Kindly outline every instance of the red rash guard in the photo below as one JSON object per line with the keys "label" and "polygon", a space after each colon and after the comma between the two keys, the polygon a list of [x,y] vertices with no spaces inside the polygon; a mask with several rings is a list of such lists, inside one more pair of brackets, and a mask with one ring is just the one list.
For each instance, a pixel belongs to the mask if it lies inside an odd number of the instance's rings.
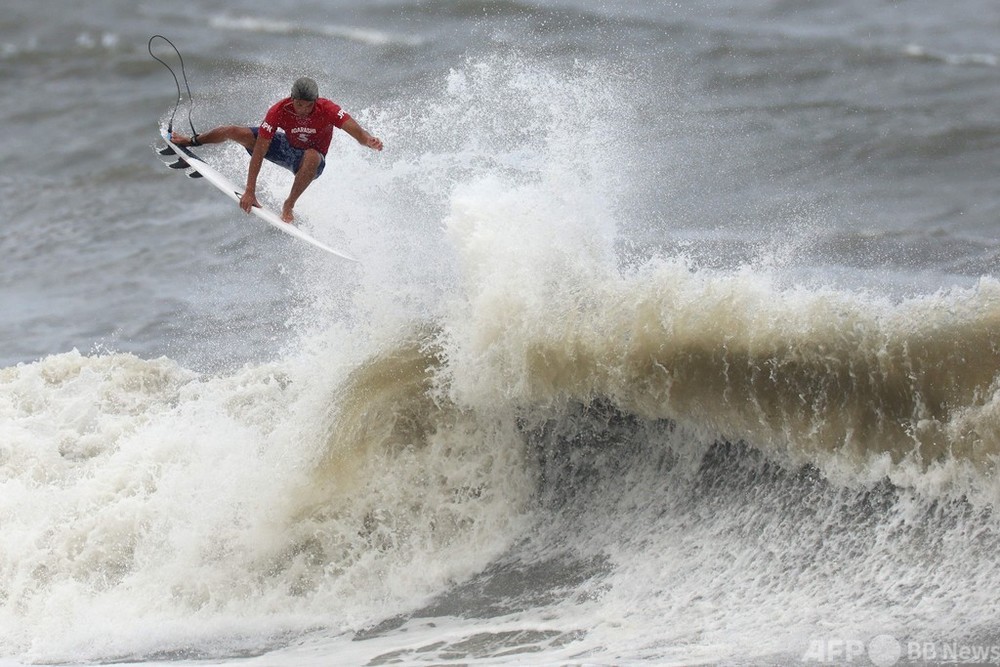
{"label": "red rash guard", "polygon": [[288,97],[278,102],[269,109],[259,129],[259,136],[271,139],[278,128],[283,129],[290,145],[296,148],[303,149],[313,148],[325,156],[329,148],[334,127],[339,129],[351,118],[339,105],[325,98],[317,98],[313,111],[306,117],[297,116],[293,111],[292,98]]}

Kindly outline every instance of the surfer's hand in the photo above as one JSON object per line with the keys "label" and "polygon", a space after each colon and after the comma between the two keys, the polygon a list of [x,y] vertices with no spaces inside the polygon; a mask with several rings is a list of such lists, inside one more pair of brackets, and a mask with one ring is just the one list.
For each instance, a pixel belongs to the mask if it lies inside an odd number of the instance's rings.
{"label": "surfer's hand", "polygon": [[253,207],[261,207],[253,191],[248,189],[243,194],[239,203],[241,208],[244,212],[249,213]]}
{"label": "surfer's hand", "polygon": [[377,137],[373,136],[369,134],[365,139],[365,145],[374,150],[379,151],[383,150],[383,144],[381,140]]}

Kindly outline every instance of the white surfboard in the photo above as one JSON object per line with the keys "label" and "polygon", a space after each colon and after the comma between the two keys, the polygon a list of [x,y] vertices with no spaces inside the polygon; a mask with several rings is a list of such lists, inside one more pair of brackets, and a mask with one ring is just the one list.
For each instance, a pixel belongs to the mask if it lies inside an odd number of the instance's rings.
{"label": "white surfboard", "polygon": [[[170,150],[162,149],[157,152],[168,161],[170,168],[185,170],[191,178],[203,178],[236,202],[240,201],[244,189],[235,185],[221,173],[200,159],[188,148],[178,146],[171,142],[165,129],[161,128],[161,136]],[[283,232],[343,259],[354,262],[359,261],[344,251],[335,249],[311,236],[293,224],[282,221],[278,215],[267,208],[254,207],[250,210],[257,217]]]}

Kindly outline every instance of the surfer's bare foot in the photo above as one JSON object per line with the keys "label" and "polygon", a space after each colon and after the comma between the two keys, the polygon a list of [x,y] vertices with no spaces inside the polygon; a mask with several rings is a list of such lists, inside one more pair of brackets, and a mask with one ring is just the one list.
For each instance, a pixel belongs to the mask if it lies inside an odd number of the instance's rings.
{"label": "surfer's bare foot", "polygon": [[286,204],[282,208],[281,216],[281,220],[287,223],[292,223],[294,220],[294,216],[292,207]]}

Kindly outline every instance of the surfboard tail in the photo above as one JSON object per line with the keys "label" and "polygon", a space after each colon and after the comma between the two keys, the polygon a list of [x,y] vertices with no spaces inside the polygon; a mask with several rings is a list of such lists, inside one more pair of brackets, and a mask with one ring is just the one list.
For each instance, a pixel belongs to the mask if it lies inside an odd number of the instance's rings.
{"label": "surfboard tail", "polygon": [[[177,170],[185,170],[187,178],[198,179],[204,176],[198,171],[188,162],[172,147],[168,144],[158,147],[154,147],[154,151],[162,158],[168,158],[163,161],[169,168]],[[178,158],[171,162],[169,158]]]}

